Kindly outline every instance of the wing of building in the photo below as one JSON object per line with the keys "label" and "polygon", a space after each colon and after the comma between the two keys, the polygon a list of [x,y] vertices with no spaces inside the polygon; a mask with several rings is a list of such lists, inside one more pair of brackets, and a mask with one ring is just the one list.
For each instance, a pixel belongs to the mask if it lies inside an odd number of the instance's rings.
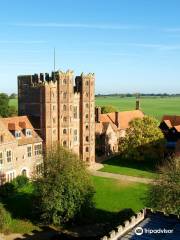
{"label": "wing of building", "polygon": [[1,184],[6,181],[10,181],[17,176],[22,174],[27,176],[31,178],[36,171],[40,171],[42,164],[43,159],[42,158],[42,140],[38,134],[35,131],[32,125],[29,120],[26,116],[19,116],[21,117],[0,118],[0,177],[1,175],[0,182]]}
{"label": "wing of building", "polygon": [[140,110],[127,111],[121,112],[114,112],[105,114],[101,114],[101,110],[98,106],[95,111],[96,117],[95,116],[96,122],[96,129],[95,127],[96,135],[96,149],[97,153],[108,155],[118,151],[118,141],[120,137],[124,137],[127,129],[129,127],[129,123],[134,119],[138,118],[142,118],[144,117],[144,113]]}

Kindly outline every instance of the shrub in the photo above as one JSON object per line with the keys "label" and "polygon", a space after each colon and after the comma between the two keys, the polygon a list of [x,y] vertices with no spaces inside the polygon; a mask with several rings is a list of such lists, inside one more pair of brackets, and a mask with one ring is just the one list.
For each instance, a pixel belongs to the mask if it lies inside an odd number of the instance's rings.
{"label": "shrub", "polygon": [[12,220],[11,217],[10,213],[5,209],[3,204],[1,202],[0,205],[0,232],[7,230],[9,226],[10,225]]}
{"label": "shrub", "polygon": [[30,181],[29,180],[26,176],[20,175],[16,177],[12,182],[13,186],[14,184],[15,189],[19,189],[25,186],[26,185],[28,185],[26,184]]}
{"label": "shrub", "polygon": [[0,197],[4,198],[2,197],[8,197],[15,193],[16,192],[16,188],[12,182],[10,183],[8,182],[4,184],[5,185],[0,186]]}

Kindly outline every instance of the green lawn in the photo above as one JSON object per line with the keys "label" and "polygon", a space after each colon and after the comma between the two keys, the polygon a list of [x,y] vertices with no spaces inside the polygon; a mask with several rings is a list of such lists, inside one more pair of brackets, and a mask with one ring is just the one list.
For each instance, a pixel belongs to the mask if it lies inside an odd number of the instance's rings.
{"label": "green lawn", "polygon": [[92,219],[94,218],[94,223],[98,222],[100,223],[104,223],[107,229],[111,230],[115,226],[122,223],[133,215],[141,209],[145,207],[145,200],[148,189],[149,186],[144,184],[138,183],[126,182],[113,179],[109,179],[100,177],[96,177],[92,177],[96,192],[95,197],[96,211]]}
{"label": "green lawn", "polygon": [[126,182],[113,179],[98,177],[93,176],[93,184],[94,182],[96,192],[95,197],[96,208],[111,212],[118,212],[125,209],[130,208],[134,211],[136,212],[145,207],[143,201],[143,196],[144,198],[148,189],[148,185],[139,183]]}
{"label": "green lawn", "polygon": [[[145,114],[153,116],[160,120],[164,114],[180,115],[180,107],[179,109],[180,101],[180,97],[163,97],[165,98],[157,97],[142,97],[141,100],[141,108],[142,110]],[[96,105],[102,106],[105,105],[111,105],[115,107],[120,111],[125,111],[135,109],[135,97],[123,97],[125,98],[117,97],[111,97],[107,96],[105,97],[96,97]]]}
{"label": "green lawn", "polygon": [[123,159],[118,156],[115,156],[110,159],[103,162],[104,168],[100,169],[100,171],[114,173],[131,176],[141,177],[150,178],[155,178],[157,175],[157,173],[155,173],[155,168],[153,165],[143,162],[134,162],[128,161]]}
{"label": "green lawn", "polygon": [[[88,219],[85,219],[84,224],[87,223],[93,224],[98,223],[107,224],[111,230],[111,225],[115,226],[116,223],[122,222],[136,212],[144,207],[143,197],[144,198],[148,189],[148,185],[136,183],[124,182],[112,179],[108,179],[99,177],[91,176],[95,189],[95,195],[94,199],[95,203],[95,209],[88,215]],[[28,184],[28,185],[4,201],[5,206],[12,216],[13,220],[10,226],[9,232],[20,233],[29,233],[35,230],[40,230],[40,229],[33,219],[31,215],[32,211],[33,189],[34,189],[32,184]]]}

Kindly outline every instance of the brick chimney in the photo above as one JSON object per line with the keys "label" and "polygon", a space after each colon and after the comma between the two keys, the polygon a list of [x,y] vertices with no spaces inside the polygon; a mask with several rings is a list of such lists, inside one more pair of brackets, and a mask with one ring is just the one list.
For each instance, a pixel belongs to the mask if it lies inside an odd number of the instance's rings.
{"label": "brick chimney", "polygon": [[136,110],[140,110],[140,94],[137,94],[136,97]]}
{"label": "brick chimney", "polygon": [[117,127],[118,129],[120,125],[119,122],[119,112],[115,112],[115,124]]}
{"label": "brick chimney", "polygon": [[95,122],[100,123],[101,107],[96,107],[95,110]]}

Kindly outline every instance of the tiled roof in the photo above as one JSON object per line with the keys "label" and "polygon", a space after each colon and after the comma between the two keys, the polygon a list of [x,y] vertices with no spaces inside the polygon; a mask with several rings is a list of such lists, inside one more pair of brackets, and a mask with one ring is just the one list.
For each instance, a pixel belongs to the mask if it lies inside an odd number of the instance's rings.
{"label": "tiled roof", "polygon": [[172,126],[176,126],[180,125],[180,116],[172,115],[164,115],[162,119],[162,121],[164,121],[169,120]]}
{"label": "tiled roof", "polygon": [[2,118],[2,121],[9,130],[18,130],[29,129],[33,129],[33,127],[29,120],[27,116],[18,116],[16,117]]}
{"label": "tiled roof", "polygon": [[[18,143],[18,145],[25,145],[35,143],[42,142],[42,140],[38,134],[35,131],[27,116],[16,116],[18,117],[2,118],[0,120],[3,124],[6,130],[7,132],[8,130],[8,134],[10,134],[12,139],[16,140]],[[12,133],[12,131],[16,131],[14,130],[22,132],[21,133],[21,137],[19,138],[15,138],[15,137]],[[22,131],[26,129],[31,129],[32,133],[32,136],[26,136],[24,131]]]}
{"label": "tiled roof", "polygon": [[[134,110],[132,111],[128,111],[118,112],[118,119],[119,129],[127,129],[129,126],[129,122],[136,118],[142,118],[144,117],[144,113],[142,111],[138,110]],[[100,115],[100,122],[104,123],[106,122],[113,123],[111,124],[115,125],[116,115],[116,113],[114,112],[111,113],[103,114]]]}
{"label": "tiled roof", "polygon": [[176,126],[173,127],[175,128],[177,132],[180,132],[180,125]]}
{"label": "tiled roof", "polygon": [[180,133],[180,116],[172,115],[165,115],[164,117],[163,115],[162,122],[163,122],[170,128],[174,127],[178,133],[179,131]]}
{"label": "tiled roof", "polygon": [[164,120],[164,123],[170,128],[172,128],[172,124],[171,124],[170,120]]}

